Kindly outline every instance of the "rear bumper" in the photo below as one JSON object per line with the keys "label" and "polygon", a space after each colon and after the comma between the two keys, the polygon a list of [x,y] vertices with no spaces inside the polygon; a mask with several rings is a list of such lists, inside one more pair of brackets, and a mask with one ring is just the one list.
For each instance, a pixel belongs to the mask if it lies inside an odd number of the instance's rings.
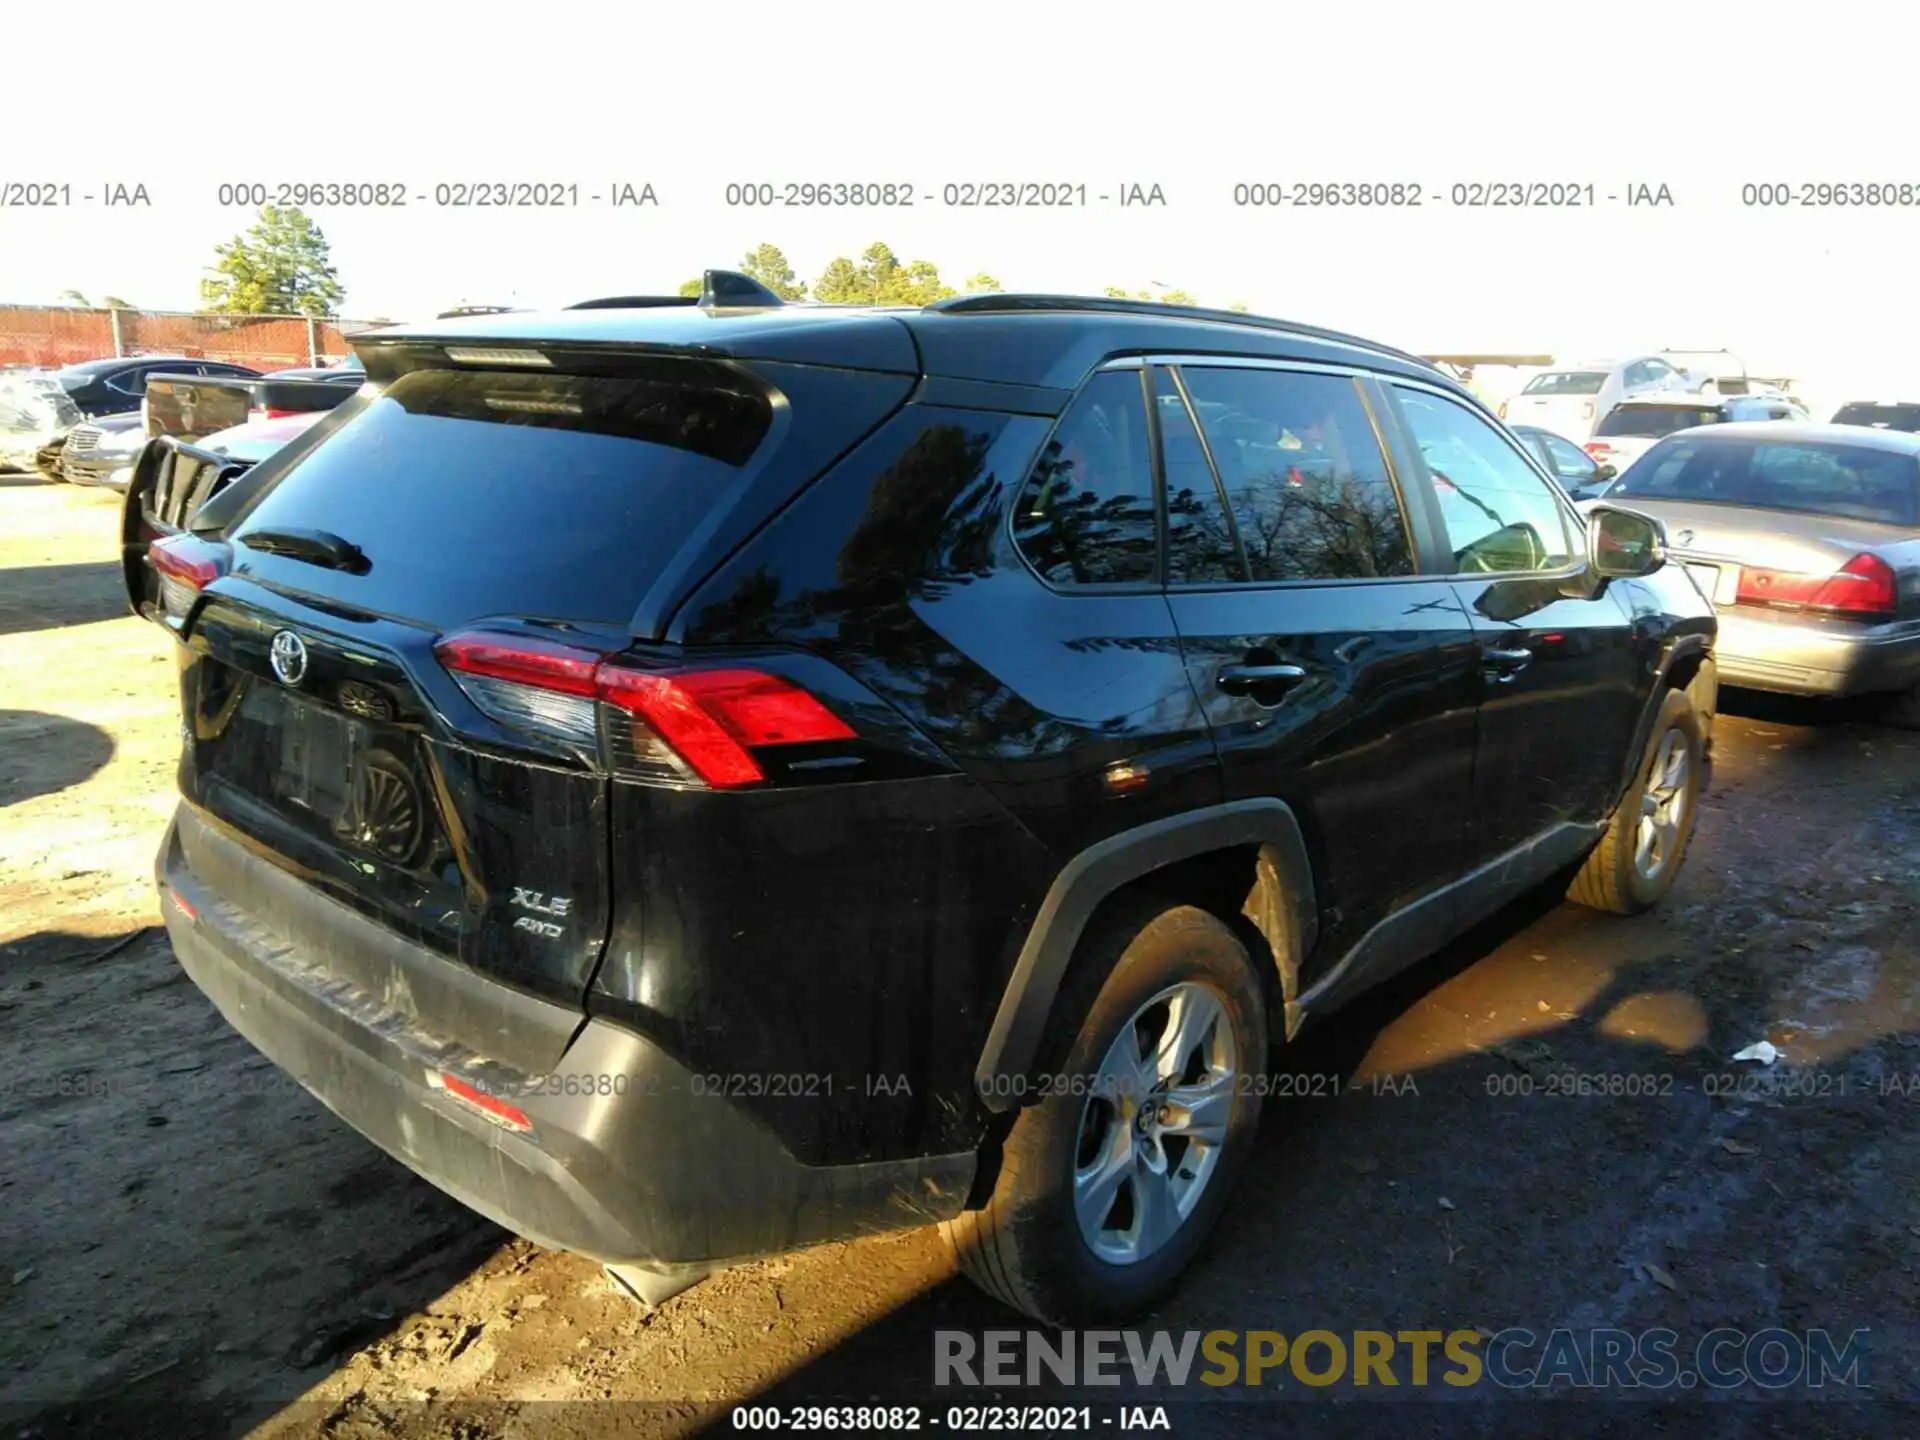
{"label": "rear bumper", "polygon": [[[601,1260],[667,1269],[743,1259],[871,1232],[921,1226],[960,1212],[977,1162],[972,1153],[837,1167],[799,1165],[769,1134],[657,1046],[633,1032],[526,995],[395,937],[248,851],[184,805],[166,833],[157,866],[167,927],[178,961],[237,1031],[373,1143],[469,1207],[530,1240]],[[421,1025],[413,990],[433,987],[433,1015],[509,1017],[516,1029],[561,1035],[565,1049],[545,1074],[519,1073]],[[270,920],[290,908],[335,912],[342,946],[355,946],[356,979],[370,973],[366,945],[395,950],[392,985],[364,986],[276,939]],[[439,1072],[451,1073],[526,1113],[532,1131],[513,1131],[428,1082]],[[249,898],[244,912],[222,894],[241,887]],[[193,908],[192,915],[166,897],[170,891]]]}
{"label": "rear bumper", "polygon": [[1719,624],[1715,656],[1721,684],[1813,696],[1839,697],[1902,689],[1920,682],[1920,627],[1910,622],[1869,627],[1806,619],[1789,613],[1776,616],[1729,607],[1718,609]]}

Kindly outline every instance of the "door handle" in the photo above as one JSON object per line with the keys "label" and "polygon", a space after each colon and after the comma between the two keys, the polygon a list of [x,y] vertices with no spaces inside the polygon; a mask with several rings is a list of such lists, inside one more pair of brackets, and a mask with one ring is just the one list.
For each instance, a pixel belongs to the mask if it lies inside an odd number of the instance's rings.
{"label": "door handle", "polygon": [[1285,692],[1307,678],[1307,671],[1299,665],[1275,663],[1271,664],[1238,664],[1224,667],[1216,677],[1217,686],[1226,694],[1251,697],[1264,704],[1277,704]]}
{"label": "door handle", "polygon": [[1489,646],[1482,650],[1483,672],[1488,680],[1494,683],[1506,683],[1512,680],[1531,663],[1533,656],[1531,651],[1523,647],[1511,647]]}

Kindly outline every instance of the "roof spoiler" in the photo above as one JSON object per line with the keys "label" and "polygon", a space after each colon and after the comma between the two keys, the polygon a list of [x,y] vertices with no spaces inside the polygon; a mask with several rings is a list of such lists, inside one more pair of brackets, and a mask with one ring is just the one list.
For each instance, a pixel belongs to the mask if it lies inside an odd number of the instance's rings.
{"label": "roof spoiler", "polygon": [[592,299],[566,307],[570,310],[655,308],[674,306],[697,306],[704,309],[737,308],[778,308],[785,304],[779,295],[749,275],[737,271],[709,269],[703,273],[701,293],[697,297],[677,296],[617,296]]}

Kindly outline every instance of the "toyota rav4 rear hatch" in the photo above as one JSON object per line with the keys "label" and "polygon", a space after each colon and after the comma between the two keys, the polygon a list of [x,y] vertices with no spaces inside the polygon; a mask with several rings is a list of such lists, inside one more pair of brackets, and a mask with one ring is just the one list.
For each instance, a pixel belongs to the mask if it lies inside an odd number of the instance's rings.
{"label": "toyota rav4 rear hatch", "polygon": [[[184,795],[277,865],[412,940],[530,992],[581,1002],[609,928],[609,774],[602,709],[649,703],[597,680],[594,660],[629,650],[644,597],[685,570],[697,579],[714,536],[774,509],[904,399],[911,377],[684,357],[576,355],[492,348],[467,367],[443,353],[393,375],[334,432],[288,461],[275,456],[236,482],[234,514],[221,531],[174,534],[153,547],[166,621],[183,637]],[[222,898],[306,953],[323,957],[333,936],[293,933],[315,921],[271,912],[270,896],[230,893],[246,881],[243,867],[225,868]]]}

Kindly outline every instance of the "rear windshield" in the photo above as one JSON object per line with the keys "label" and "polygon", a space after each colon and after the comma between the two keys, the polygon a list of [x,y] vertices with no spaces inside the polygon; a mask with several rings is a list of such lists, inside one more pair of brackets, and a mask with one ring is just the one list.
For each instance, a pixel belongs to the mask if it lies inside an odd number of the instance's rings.
{"label": "rear windshield", "polygon": [[1605,371],[1580,371],[1576,372],[1553,372],[1534,376],[1524,387],[1522,394],[1546,396],[1565,395],[1586,396],[1597,395],[1603,387],[1607,376]]}
{"label": "rear windshield", "polygon": [[626,624],[649,585],[765,442],[774,414],[768,396],[731,370],[671,361],[638,376],[570,376],[550,373],[421,371],[404,374],[277,478],[232,535],[243,544],[249,531],[293,527],[328,531],[360,547],[371,566],[358,576],[256,551],[246,552],[250,570],[270,583],[330,596],[382,614],[446,624],[499,615]]}
{"label": "rear windshield", "polygon": [[1718,408],[1682,405],[1662,406],[1630,406],[1622,405],[1609,412],[1601,421],[1594,432],[1597,437],[1660,438],[1691,427],[1715,423],[1721,418]]}
{"label": "rear windshield", "polygon": [[1892,404],[1857,403],[1844,406],[1832,417],[1832,423],[1883,428],[1909,432],[1920,431],[1920,404]]}
{"label": "rear windshield", "polygon": [[1704,437],[1668,440],[1632,465],[1607,498],[1704,502],[1813,513],[1912,526],[1920,514],[1920,461],[1911,455],[1842,443],[1779,442]]}

